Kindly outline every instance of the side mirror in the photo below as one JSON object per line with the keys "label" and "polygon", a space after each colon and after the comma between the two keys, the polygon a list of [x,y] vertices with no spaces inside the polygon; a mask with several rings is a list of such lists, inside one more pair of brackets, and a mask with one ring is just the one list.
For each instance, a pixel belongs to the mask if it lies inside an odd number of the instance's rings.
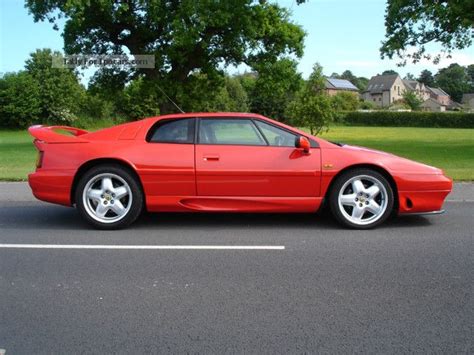
{"label": "side mirror", "polygon": [[309,153],[310,151],[311,145],[310,147],[310,142],[307,137],[301,136],[297,136],[295,140],[295,147],[299,149],[302,149],[305,153]]}

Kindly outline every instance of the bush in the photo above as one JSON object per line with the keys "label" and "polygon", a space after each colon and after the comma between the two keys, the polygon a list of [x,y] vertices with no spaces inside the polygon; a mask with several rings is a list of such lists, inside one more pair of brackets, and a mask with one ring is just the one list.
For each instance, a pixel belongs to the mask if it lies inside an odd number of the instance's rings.
{"label": "bush", "polygon": [[342,122],[349,125],[362,126],[379,126],[402,127],[431,127],[454,128],[474,128],[474,113],[435,112],[401,112],[379,111],[373,112],[346,112],[342,118]]}
{"label": "bush", "polygon": [[357,109],[359,105],[359,98],[357,93],[349,92],[343,92],[345,91],[336,93],[334,96],[331,96],[332,105],[335,111],[353,111]]}

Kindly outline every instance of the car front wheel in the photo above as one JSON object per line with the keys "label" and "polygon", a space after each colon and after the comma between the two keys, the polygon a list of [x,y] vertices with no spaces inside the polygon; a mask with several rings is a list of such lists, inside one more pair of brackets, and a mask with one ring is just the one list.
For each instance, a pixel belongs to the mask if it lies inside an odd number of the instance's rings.
{"label": "car front wheel", "polygon": [[355,169],[342,174],[336,179],[331,189],[329,199],[331,211],[336,220],[345,226],[356,229],[367,229],[375,227],[384,222],[390,215],[393,209],[394,203],[394,194],[391,185],[383,175],[375,171],[368,169]]}
{"label": "car front wheel", "polygon": [[85,173],[79,181],[76,191],[75,199],[78,211],[84,219],[95,227],[101,229],[116,229],[125,227],[134,222],[140,214],[143,208],[143,194],[139,184],[134,176],[126,169],[118,165],[102,165],[93,168]]}

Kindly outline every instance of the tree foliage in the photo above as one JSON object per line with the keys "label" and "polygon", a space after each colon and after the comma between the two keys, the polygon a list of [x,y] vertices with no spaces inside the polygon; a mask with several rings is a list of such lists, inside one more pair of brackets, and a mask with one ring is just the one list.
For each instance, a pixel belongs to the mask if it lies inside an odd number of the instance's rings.
{"label": "tree foliage", "polygon": [[59,51],[54,53],[49,49],[41,49],[31,54],[30,58],[26,61],[25,66],[26,71],[39,86],[40,116],[42,122],[61,123],[70,123],[76,119],[76,113],[79,111],[81,102],[84,97],[84,89],[79,83],[77,76],[71,69],[63,68],[52,68],[52,55],[60,55]]}
{"label": "tree foliage", "polygon": [[0,126],[3,127],[17,128],[24,127],[34,122],[39,122],[41,110],[40,95],[40,88],[37,81],[36,81],[24,71],[17,73],[8,73],[0,79]]}
{"label": "tree foliage", "polygon": [[383,71],[381,75],[398,75],[398,72],[394,70],[390,69],[391,70],[387,70]]}
{"label": "tree foliage", "polygon": [[24,127],[34,123],[57,123],[68,124],[75,120],[85,94],[84,88],[79,83],[76,74],[69,69],[52,68],[52,50],[44,49],[32,53],[26,62],[24,71],[8,74],[0,79],[0,114],[2,126],[17,127]]}
{"label": "tree foliage", "polygon": [[424,69],[420,74],[418,78],[418,81],[426,85],[426,86],[430,86],[430,87],[435,85],[433,73],[432,75],[431,71]]}
{"label": "tree foliage", "polygon": [[250,99],[251,111],[279,120],[285,121],[285,112],[288,105],[294,97],[296,92],[300,89],[302,82],[301,74],[297,72],[297,64],[294,60],[288,59],[283,59],[273,63],[265,63],[258,66],[258,73],[256,79],[250,92]]}
{"label": "tree foliage", "polygon": [[472,93],[474,93],[474,64],[468,65],[466,69],[468,78],[469,86],[470,86],[469,91]]}
{"label": "tree foliage", "polygon": [[[72,0],[26,0],[26,6],[36,21],[48,20],[56,25],[60,17],[66,19],[63,35],[66,53],[121,54],[126,53],[155,55],[155,69],[130,70],[130,75],[146,77],[142,85],[156,89],[157,82],[171,98],[185,102],[198,100],[200,95],[195,95],[188,100],[188,93],[205,92],[219,92],[223,77],[222,65],[236,65],[244,63],[253,68],[264,63],[273,63],[282,57],[292,55],[299,57],[303,54],[304,31],[290,20],[288,10],[272,2],[248,0],[222,1],[204,0],[200,1],[190,0],[177,1],[171,0],[131,0],[127,1],[101,0],[82,1]],[[177,111],[176,108],[164,99],[163,94],[158,90],[160,109],[162,113]],[[212,79],[221,84],[214,86]]]}
{"label": "tree foliage", "polygon": [[337,93],[331,97],[332,105],[335,111],[353,111],[358,109],[359,105],[359,98],[357,93],[341,91]]}
{"label": "tree foliage", "polygon": [[287,111],[287,115],[292,119],[292,123],[302,127],[306,127],[310,129],[311,134],[316,134],[328,128],[329,123],[333,121],[335,117],[335,112],[332,106],[332,102],[330,96],[325,93],[325,79],[322,72],[322,67],[318,64],[313,65],[313,71],[308,80],[297,94],[295,98],[289,105]]}
{"label": "tree foliage", "polygon": [[380,51],[382,59],[386,57],[392,59],[395,55],[403,60],[400,64],[405,65],[408,59],[415,63],[424,58],[438,62],[440,58],[439,54],[433,57],[426,50],[426,45],[431,42],[438,42],[443,48],[445,52],[449,53],[453,50],[466,48],[472,44],[472,30],[474,23],[474,2],[470,0],[444,0],[432,1],[410,0],[388,0],[385,17],[386,39],[382,44]]}
{"label": "tree foliage", "polygon": [[446,68],[440,69],[438,73],[435,75],[435,79],[437,86],[441,87],[445,92],[449,94],[454,101],[460,102],[462,98],[463,93],[468,92],[470,88],[468,75],[466,68],[455,63]]}
{"label": "tree foliage", "polygon": [[409,108],[413,110],[414,111],[419,111],[423,102],[414,91],[410,90],[405,90],[403,93],[403,100],[405,104],[409,106]]}

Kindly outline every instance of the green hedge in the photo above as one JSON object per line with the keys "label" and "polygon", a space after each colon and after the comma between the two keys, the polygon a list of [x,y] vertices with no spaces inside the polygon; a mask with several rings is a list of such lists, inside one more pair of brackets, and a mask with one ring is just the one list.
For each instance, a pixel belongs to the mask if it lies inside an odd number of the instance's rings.
{"label": "green hedge", "polygon": [[378,111],[372,112],[348,112],[341,115],[340,120],[345,124],[359,126],[377,126],[400,127],[431,127],[454,128],[474,128],[474,113],[448,112],[400,112]]}

